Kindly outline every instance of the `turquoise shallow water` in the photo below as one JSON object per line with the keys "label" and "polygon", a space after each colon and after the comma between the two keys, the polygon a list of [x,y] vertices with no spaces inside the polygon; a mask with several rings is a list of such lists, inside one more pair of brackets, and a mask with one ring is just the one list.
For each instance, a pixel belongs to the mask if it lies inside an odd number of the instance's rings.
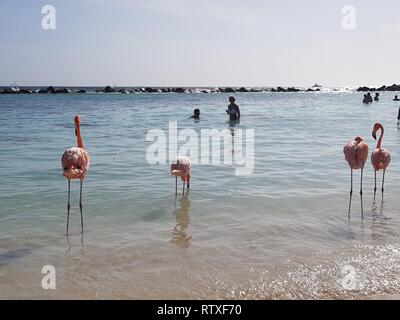
{"label": "turquoise shallow water", "polygon": [[[360,103],[362,94],[349,92],[279,94],[267,93],[235,94],[243,116],[239,125],[231,126],[225,113],[228,95],[222,94],[113,94],[0,96],[0,287],[0,298],[336,298],[400,292],[400,242],[399,191],[400,162],[398,156],[400,132],[396,126],[397,106],[389,93],[381,94],[381,102],[366,106]],[[232,165],[193,165],[191,190],[187,194],[175,196],[174,183],[168,164],[150,165],[146,160],[146,152],[152,143],[145,140],[150,129],[168,130],[169,120],[177,121],[179,129],[193,129],[200,134],[201,129],[230,129],[237,135],[240,129],[255,129],[254,170],[251,175],[237,176]],[[371,136],[373,124],[379,120],[385,127],[383,146],[391,151],[392,161],[386,175],[384,204],[372,205],[373,171],[368,160],[364,181],[364,221],[360,217],[358,192],[354,194],[351,221],[347,220],[347,212],[350,171],[344,159],[343,146],[357,135],[364,136],[372,151],[375,142]],[[85,233],[81,238],[78,201],[79,183],[73,183],[70,239],[65,238],[67,183],[61,172],[60,157],[67,148],[75,145],[73,118],[79,113],[82,119],[82,133],[85,146],[91,156],[91,167],[84,184]],[[41,289],[41,267],[47,264],[54,265],[57,271],[57,290],[51,291]],[[355,268],[354,286],[349,289],[342,283],[347,265]],[[200,108],[202,117],[198,123],[188,118],[195,107]],[[356,172],[354,188],[358,191],[359,172]]]}

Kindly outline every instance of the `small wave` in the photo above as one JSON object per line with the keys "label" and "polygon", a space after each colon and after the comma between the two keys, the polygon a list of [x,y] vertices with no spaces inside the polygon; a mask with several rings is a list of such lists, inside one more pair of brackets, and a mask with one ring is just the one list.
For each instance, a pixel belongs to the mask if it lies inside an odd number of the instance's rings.
{"label": "small wave", "polygon": [[289,262],[283,266],[277,267],[272,270],[266,270],[257,272],[253,269],[249,270],[249,283],[238,285],[230,285],[225,281],[217,282],[222,286],[214,289],[226,299],[358,299],[377,295],[400,294],[400,244],[391,244],[389,245],[362,245],[356,246],[350,251],[335,252],[328,254],[321,254],[314,258],[310,263],[302,264],[295,266]]}

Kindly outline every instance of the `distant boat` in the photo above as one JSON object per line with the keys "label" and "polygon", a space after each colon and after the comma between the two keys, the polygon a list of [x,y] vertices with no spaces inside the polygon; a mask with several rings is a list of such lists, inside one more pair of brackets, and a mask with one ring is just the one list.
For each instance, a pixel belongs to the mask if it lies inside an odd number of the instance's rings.
{"label": "distant boat", "polygon": [[314,88],[321,88],[324,87],[318,84],[315,84],[311,87]]}

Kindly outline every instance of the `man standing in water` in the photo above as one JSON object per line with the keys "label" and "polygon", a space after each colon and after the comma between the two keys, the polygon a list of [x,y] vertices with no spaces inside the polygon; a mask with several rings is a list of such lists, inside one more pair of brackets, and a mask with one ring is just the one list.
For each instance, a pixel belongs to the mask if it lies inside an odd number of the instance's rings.
{"label": "man standing in water", "polygon": [[230,119],[231,120],[239,120],[240,118],[240,110],[237,104],[235,104],[235,98],[232,96],[230,96],[229,99],[230,105],[229,103],[228,108],[226,111],[228,115],[229,113]]}

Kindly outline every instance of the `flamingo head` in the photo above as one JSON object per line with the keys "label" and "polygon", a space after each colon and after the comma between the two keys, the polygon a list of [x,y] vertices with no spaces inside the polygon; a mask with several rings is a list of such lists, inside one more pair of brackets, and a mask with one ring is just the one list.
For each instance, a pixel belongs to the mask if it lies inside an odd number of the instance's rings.
{"label": "flamingo head", "polygon": [[183,175],[183,170],[173,170],[171,171],[172,175],[176,176],[174,177],[180,177],[178,176],[182,177]]}
{"label": "flamingo head", "polygon": [[353,140],[357,142],[357,144],[359,144],[365,140],[361,137],[358,136]]}
{"label": "flamingo head", "polygon": [[64,152],[61,159],[61,162],[63,170],[63,174],[66,178],[71,179],[81,179],[85,176],[87,169],[85,164],[84,155],[80,148],[72,147]]}
{"label": "flamingo head", "polygon": [[379,123],[375,123],[374,128],[373,126],[372,136],[375,140],[377,139],[376,134],[376,133],[379,129],[383,130],[383,126]]}
{"label": "flamingo head", "polygon": [[80,124],[80,116],[78,115],[76,115],[74,121],[76,126],[79,126]]}
{"label": "flamingo head", "polygon": [[178,159],[176,162],[176,163],[171,164],[171,174],[175,176],[176,177],[182,177],[184,173],[184,169],[183,171],[180,163]]}

